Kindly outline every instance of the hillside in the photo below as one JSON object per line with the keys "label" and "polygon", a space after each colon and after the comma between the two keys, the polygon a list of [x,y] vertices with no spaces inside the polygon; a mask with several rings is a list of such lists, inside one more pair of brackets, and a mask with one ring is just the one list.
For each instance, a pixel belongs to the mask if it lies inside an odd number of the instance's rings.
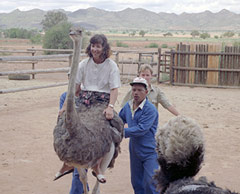
{"label": "hillside", "polygon": [[[89,8],[87,9],[82,9],[72,12],[68,12],[61,10],[63,12],[68,16],[68,20],[74,24],[83,26],[86,30],[111,30],[115,29],[122,30],[130,29],[139,30],[210,30],[214,31],[219,30],[240,30],[240,15],[229,11],[225,9],[220,11],[221,12],[214,13],[207,11],[199,13],[193,13],[171,14],[162,12],[158,13],[139,8],[135,9],[128,8],[121,11],[107,11],[95,8]],[[41,29],[41,22],[47,12],[39,9],[35,9],[28,11],[15,10],[9,13],[0,13],[0,29],[6,29],[15,27],[19,28],[36,29]]]}

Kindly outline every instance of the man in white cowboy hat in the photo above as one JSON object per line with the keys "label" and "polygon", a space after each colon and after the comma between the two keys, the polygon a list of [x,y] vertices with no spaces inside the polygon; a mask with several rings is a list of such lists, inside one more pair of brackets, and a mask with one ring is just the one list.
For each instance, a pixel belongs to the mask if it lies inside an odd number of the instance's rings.
{"label": "man in white cowboy hat", "polygon": [[128,124],[128,128],[124,128],[124,134],[125,138],[130,138],[129,144],[130,154],[131,181],[135,194],[157,194],[154,182],[152,178],[156,169],[158,169],[157,156],[155,149],[155,133],[157,129],[158,123],[158,112],[154,105],[148,101],[147,96],[148,92],[147,88],[148,86],[147,81],[143,78],[137,77],[130,84],[132,87],[132,95],[133,99],[127,102],[118,115],[122,118],[123,122]]}

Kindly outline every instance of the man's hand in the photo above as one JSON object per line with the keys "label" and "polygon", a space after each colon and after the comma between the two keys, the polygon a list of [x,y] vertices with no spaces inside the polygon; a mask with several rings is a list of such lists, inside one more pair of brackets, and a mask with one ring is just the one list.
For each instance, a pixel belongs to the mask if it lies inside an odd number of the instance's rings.
{"label": "man's hand", "polygon": [[61,110],[60,109],[58,115],[61,116],[65,110],[64,106]]}

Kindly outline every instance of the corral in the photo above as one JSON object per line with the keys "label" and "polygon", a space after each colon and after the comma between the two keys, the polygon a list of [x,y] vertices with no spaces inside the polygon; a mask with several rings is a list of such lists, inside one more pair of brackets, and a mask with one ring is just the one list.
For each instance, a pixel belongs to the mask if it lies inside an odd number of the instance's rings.
{"label": "corral", "polygon": [[[0,144],[1,148],[0,167],[1,172],[0,179],[0,192],[9,194],[24,193],[30,193],[39,194],[46,193],[50,194],[59,193],[68,193],[71,185],[71,175],[66,176],[55,182],[51,181],[62,163],[58,159],[52,147],[53,140],[52,133],[57,118],[59,97],[62,92],[66,91],[66,86],[60,86],[51,88],[3,94],[0,95]],[[240,157],[239,153],[240,139],[240,122],[239,117],[240,107],[239,103],[240,95],[239,89],[228,89],[174,86],[159,84],[158,86],[163,90],[168,98],[177,108],[181,114],[194,118],[200,125],[203,129],[206,141],[206,156],[203,168],[200,172],[199,176],[205,175],[210,180],[214,180],[219,186],[240,192],[239,180],[240,172]],[[131,187],[129,167],[128,140],[125,139],[122,143],[122,152],[116,162],[115,168],[107,172],[106,176],[107,180],[107,184],[101,187],[103,193],[116,194],[120,193],[124,194],[128,194],[133,192]],[[50,76],[47,74],[39,74],[33,79],[26,81],[22,81],[8,80],[5,76],[0,77],[0,88],[6,89],[33,86],[45,85],[58,82],[64,82],[68,79],[66,73],[55,73]],[[161,107],[159,109],[159,120],[162,125],[173,116]],[[120,110],[119,106],[123,97],[130,88],[127,83],[120,90],[116,111]],[[64,66],[61,62],[57,62],[58,64],[53,63],[47,64],[38,64],[41,69],[59,67],[59,64]],[[10,68],[17,69],[29,68],[29,64],[24,66],[16,64]],[[91,186],[95,179],[89,175]],[[9,70],[5,65],[1,71]]]}

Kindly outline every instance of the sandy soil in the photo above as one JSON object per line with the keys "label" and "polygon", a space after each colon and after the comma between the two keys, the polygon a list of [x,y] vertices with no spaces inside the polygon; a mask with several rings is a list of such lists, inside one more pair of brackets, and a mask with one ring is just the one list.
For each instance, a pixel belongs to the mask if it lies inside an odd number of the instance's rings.
{"label": "sandy soil", "polygon": [[[67,89],[67,86],[35,90],[15,93],[0,94],[0,186],[0,194],[42,194],[69,193],[72,175],[68,175],[55,182],[52,181],[55,174],[59,169],[62,163],[58,158],[53,149],[53,137],[52,133],[56,122],[58,110],[59,97]],[[165,93],[169,99],[177,108],[181,114],[192,117],[202,126],[206,141],[206,153],[204,165],[198,176],[207,176],[209,180],[214,181],[218,185],[224,188],[228,188],[240,192],[240,107],[239,101],[240,97],[240,89],[221,89],[180,87],[164,85],[158,85]],[[101,186],[101,193],[108,194],[126,194],[133,193],[130,181],[129,163],[128,140],[124,139],[121,145],[122,152],[118,157],[114,168],[106,172],[107,183]],[[5,89],[51,84],[57,82],[65,82],[67,78],[66,74],[57,73],[50,75],[36,75],[36,80],[20,81],[10,81],[5,77],[0,77],[0,90]],[[23,41],[17,42],[3,42],[7,49],[25,49],[33,46]],[[161,107],[159,107],[159,122],[161,126],[170,119],[173,115]],[[5,65],[3,62],[0,67],[1,71],[10,70],[29,69],[30,65]],[[129,89],[129,85],[124,85],[120,90],[116,111],[120,110],[119,106],[123,97]],[[36,65],[39,69],[44,68],[55,67],[57,64],[47,63]],[[90,187],[93,187],[95,180],[89,172],[89,179]],[[69,64],[59,64],[65,66]]]}
{"label": "sandy soil", "polygon": [[[59,160],[53,149],[53,137],[52,133],[55,125],[58,111],[58,106],[59,96],[66,90],[66,86],[35,90],[23,92],[4,94],[0,94],[0,146],[1,150],[0,155],[0,193],[5,194],[42,194],[69,193],[71,182],[71,175],[68,175],[55,182],[51,181],[62,164]],[[165,85],[159,85],[165,93],[169,99],[183,115],[190,116],[195,119],[203,128],[206,141],[206,155],[204,165],[198,176],[206,175],[209,180],[214,180],[216,184],[224,188],[228,188],[240,192],[240,131],[240,106],[239,102],[240,96],[240,90],[234,89],[190,88],[188,87],[176,87]],[[114,169],[106,171],[107,184],[101,186],[102,193],[111,194],[126,194],[133,193],[130,182],[128,140],[124,139],[121,145],[122,152],[117,159]],[[0,88],[14,88],[22,86],[43,85],[47,83],[46,79],[41,79],[40,74],[36,80],[22,81],[10,81],[3,77],[0,78]],[[161,126],[173,116],[161,107],[159,109],[159,120]],[[130,86],[126,85],[120,89],[116,111],[120,110],[119,105],[124,95],[128,90]],[[89,172],[89,177],[90,187],[94,184],[95,180]],[[63,75],[55,75],[54,80],[58,80],[63,79]]]}

